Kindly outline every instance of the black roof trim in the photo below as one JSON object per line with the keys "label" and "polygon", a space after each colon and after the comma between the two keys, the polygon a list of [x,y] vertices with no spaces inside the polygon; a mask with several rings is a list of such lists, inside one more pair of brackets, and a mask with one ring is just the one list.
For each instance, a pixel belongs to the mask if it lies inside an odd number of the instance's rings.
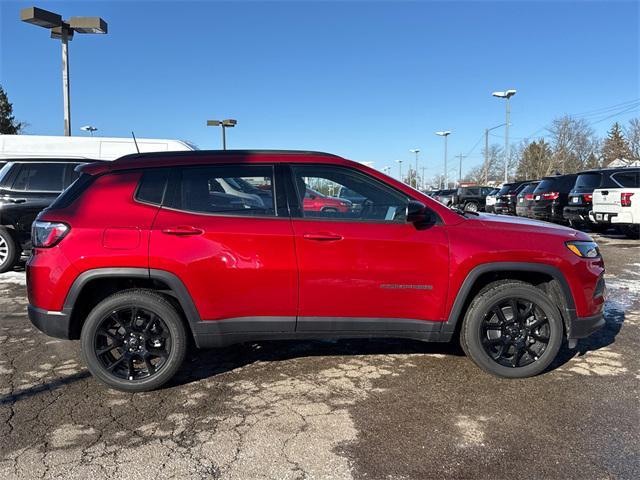
{"label": "black roof trim", "polygon": [[107,163],[103,160],[90,159],[86,158],[75,158],[53,157],[26,157],[24,158],[0,158],[0,162],[9,163],[96,163],[94,162]]}
{"label": "black roof trim", "polygon": [[640,167],[632,166],[627,166],[625,167],[612,167],[596,168],[588,170],[577,172],[577,175],[585,174],[606,173],[613,173],[631,171],[640,171]]}
{"label": "black roof trim", "polygon": [[310,155],[326,157],[343,158],[337,155],[318,151],[263,149],[261,150],[198,150],[176,151],[137,153],[126,155],[118,158],[117,160],[126,159],[139,159],[165,157],[169,156],[174,157],[228,156],[239,155],[271,154],[294,155]]}

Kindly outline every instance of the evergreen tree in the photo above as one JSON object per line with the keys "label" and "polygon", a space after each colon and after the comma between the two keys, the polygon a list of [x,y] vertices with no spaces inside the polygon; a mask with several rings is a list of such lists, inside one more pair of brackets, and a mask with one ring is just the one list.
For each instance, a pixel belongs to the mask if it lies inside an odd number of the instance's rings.
{"label": "evergreen tree", "polygon": [[24,129],[25,125],[24,123],[16,121],[13,115],[13,107],[8,98],[2,86],[0,86],[0,134],[19,134]]}
{"label": "evergreen tree", "polygon": [[616,122],[609,131],[602,148],[602,155],[606,165],[615,160],[620,159],[631,160],[633,156],[628,143],[619,124]]}
{"label": "evergreen tree", "polygon": [[549,144],[543,139],[529,143],[523,150],[516,172],[516,178],[520,180],[538,179],[550,174],[552,172],[554,163],[553,153]]}

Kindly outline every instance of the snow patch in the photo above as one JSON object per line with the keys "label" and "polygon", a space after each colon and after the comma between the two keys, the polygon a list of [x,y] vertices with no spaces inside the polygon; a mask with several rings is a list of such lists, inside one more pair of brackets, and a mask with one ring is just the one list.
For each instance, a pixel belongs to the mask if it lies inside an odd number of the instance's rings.
{"label": "snow patch", "polygon": [[26,286],[26,276],[25,272],[8,272],[0,274],[0,284],[4,283],[8,283]]}

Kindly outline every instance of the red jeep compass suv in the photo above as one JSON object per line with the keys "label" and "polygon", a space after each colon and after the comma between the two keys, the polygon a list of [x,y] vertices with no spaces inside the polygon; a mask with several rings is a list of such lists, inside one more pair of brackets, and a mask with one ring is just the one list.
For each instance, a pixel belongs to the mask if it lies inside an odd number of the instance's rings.
{"label": "red jeep compass suv", "polygon": [[[524,377],[538,374],[550,365],[566,337],[570,346],[603,325],[604,264],[596,245],[588,235],[571,229],[529,220],[453,211],[408,186],[366,166],[324,153],[280,151],[207,151],[198,152],[138,154],[101,164],[81,166],[81,176],[33,223],[33,253],[27,264],[29,318],[40,330],[54,337],[80,339],[83,358],[92,374],[106,384],[128,392],[154,389],[168,381],[181,366],[190,338],[197,347],[214,347],[255,340],[394,337],[443,342],[459,337],[465,352],[484,370],[503,377]],[[363,198],[361,208],[326,211],[305,208],[305,192],[310,186],[323,191],[352,190]],[[219,194],[214,187],[224,178],[234,178],[263,192],[260,203],[232,193]]]}

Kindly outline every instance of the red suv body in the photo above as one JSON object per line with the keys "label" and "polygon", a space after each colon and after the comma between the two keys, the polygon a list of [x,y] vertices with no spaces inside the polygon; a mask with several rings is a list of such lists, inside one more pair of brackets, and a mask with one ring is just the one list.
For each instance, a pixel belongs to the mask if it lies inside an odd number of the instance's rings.
{"label": "red suv body", "polygon": [[[565,338],[572,344],[603,325],[604,265],[596,246],[588,235],[568,228],[530,220],[471,213],[461,215],[404,184],[366,166],[331,155],[311,152],[223,151],[131,155],[110,163],[83,166],[81,178],[40,215],[33,228],[34,251],[27,264],[29,318],[41,331],[56,337],[81,340],[83,356],[92,374],[113,387],[131,391],[147,390],[164,384],[180,366],[190,336],[198,347],[221,346],[249,340],[374,337],[395,337],[448,342],[459,332],[463,348],[483,370],[509,378],[538,374],[552,361]],[[305,196],[309,184],[348,188],[366,198],[361,209],[346,208],[327,212],[309,208]],[[211,185],[224,178],[240,178],[266,193],[257,200],[213,192]]]}
{"label": "red suv body", "polygon": [[352,203],[349,201],[327,196],[307,187],[303,205],[305,211],[332,212],[338,212],[347,213],[352,207]]}

